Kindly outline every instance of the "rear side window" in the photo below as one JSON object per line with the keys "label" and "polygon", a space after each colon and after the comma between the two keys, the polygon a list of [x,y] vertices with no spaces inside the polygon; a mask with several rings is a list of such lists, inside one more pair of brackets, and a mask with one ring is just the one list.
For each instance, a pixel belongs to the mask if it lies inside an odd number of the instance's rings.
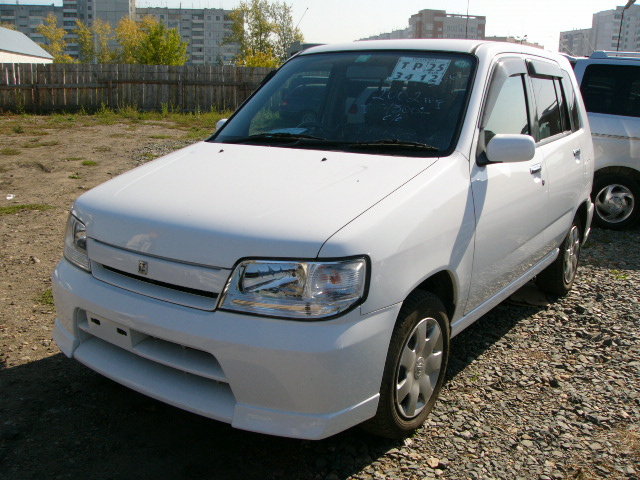
{"label": "rear side window", "polygon": [[571,130],[575,132],[581,128],[580,114],[579,112],[578,105],[574,89],[573,88],[571,82],[567,77],[563,77],[561,82],[563,88],[571,122]]}
{"label": "rear side window", "polygon": [[587,112],[640,117],[640,67],[625,65],[609,65],[596,64],[587,66],[582,82],[581,89]]}
{"label": "rear side window", "polygon": [[551,77],[532,77],[531,79],[537,106],[537,114],[539,125],[539,140],[543,140],[547,138],[564,132],[561,111],[561,102],[562,98],[558,96],[558,92],[556,88],[557,80]]}

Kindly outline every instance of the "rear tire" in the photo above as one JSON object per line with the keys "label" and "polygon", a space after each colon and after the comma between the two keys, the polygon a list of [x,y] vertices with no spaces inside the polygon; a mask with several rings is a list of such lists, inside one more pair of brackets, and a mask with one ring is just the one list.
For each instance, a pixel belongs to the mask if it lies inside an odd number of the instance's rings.
{"label": "rear tire", "polygon": [[621,230],[633,226],[638,220],[640,213],[638,206],[640,199],[640,185],[632,177],[614,173],[596,176],[593,187],[592,200],[595,206],[595,211],[593,221],[594,225],[603,228]]}
{"label": "rear tire", "polygon": [[422,425],[435,404],[445,378],[450,344],[450,326],[443,304],[434,294],[418,291],[410,295],[403,304],[392,335],[383,376],[377,413],[375,417],[363,424],[363,428],[375,434],[394,439],[402,438],[411,434]]}
{"label": "rear tire", "polygon": [[575,218],[567,235],[560,246],[560,251],[556,260],[538,275],[536,279],[537,286],[544,292],[560,296],[566,295],[572,288],[577,272],[582,241],[582,237],[580,225]]}

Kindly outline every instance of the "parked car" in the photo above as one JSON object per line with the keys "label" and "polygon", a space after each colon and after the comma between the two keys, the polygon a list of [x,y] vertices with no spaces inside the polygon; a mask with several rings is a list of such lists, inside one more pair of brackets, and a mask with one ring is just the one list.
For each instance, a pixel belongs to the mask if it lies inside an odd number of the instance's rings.
{"label": "parked car", "polygon": [[[402,438],[421,426],[434,405],[445,378],[452,338],[533,278],[544,292],[564,296],[574,284],[581,246],[589,232],[592,216],[593,147],[587,118],[573,71],[564,57],[517,44],[455,40],[369,41],[308,49],[286,62],[211,138],[137,168],[82,195],[70,210],[63,257],[52,275],[57,314],[53,337],[64,353],[113,380],[164,402],[250,431],[318,440],[359,424],[380,435]],[[278,116],[279,101],[295,77],[327,77],[315,121],[302,124]],[[362,115],[350,111],[354,102],[367,106]]]}
{"label": "parked car", "polygon": [[595,168],[594,187],[592,198],[595,205],[594,224],[601,227],[615,229],[623,229],[636,225],[640,216],[640,151],[640,53],[595,51],[589,58],[577,58],[573,60],[576,76],[581,85],[581,90],[591,126],[595,151]]}

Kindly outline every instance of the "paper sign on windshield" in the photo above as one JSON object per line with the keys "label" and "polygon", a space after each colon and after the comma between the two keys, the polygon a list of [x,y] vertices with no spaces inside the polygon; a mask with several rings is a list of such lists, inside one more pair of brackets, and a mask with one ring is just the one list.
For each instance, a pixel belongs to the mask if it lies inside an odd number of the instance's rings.
{"label": "paper sign on windshield", "polygon": [[401,57],[395,67],[391,75],[388,80],[393,81],[402,81],[417,82],[435,85],[440,84],[452,60],[413,57]]}

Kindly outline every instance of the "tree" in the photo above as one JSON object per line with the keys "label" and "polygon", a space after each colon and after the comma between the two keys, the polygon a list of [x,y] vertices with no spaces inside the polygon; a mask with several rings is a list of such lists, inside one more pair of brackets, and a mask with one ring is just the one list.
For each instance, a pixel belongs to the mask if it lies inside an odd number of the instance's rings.
{"label": "tree", "polygon": [[118,54],[115,48],[111,48],[109,44],[111,41],[116,39],[115,33],[112,28],[111,23],[96,19],[93,24],[93,28],[96,50],[95,52],[97,63],[103,64],[112,63],[117,60]]}
{"label": "tree", "polygon": [[232,27],[232,33],[225,38],[224,43],[239,43],[240,51],[235,60],[239,65],[275,67],[287,59],[287,50],[294,41],[303,39],[301,32],[293,26],[290,6],[276,1],[272,4],[267,0],[250,0],[249,2],[243,1],[229,15],[233,22]]}
{"label": "tree", "polygon": [[129,63],[159,65],[184,65],[188,59],[187,49],[188,43],[182,41],[178,29],[168,29],[164,23],[160,23],[155,17],[147,16],[137,23],[129,19],[124,19],[117,25],[116,34],[119,42],[122,46],[119,57],[122,63]]}
{"label": "tree", "polygon": [[291,12],[291,6],[283,2],[281,3],[275,3],[271,6],[274,29],[274,52],[277,58],[282,62],[286,61],[289,56],[289,49],[294,42],[302,42],[304,39],[300,30],[293,26],[293,20]]}
{"label": "tree", "polygon": [[[121,46],[119,61],[125,64],[133,64],[138,63],[136,59],[137,51],[142,40],[143,33],[139,23],[128,17],[123,17],[118,24],[116,31],[118,42]],[[149,19],[154,17],[147,16],[143,18],[142,23],[149,22]]]}
{"label": "tree", "polygon": [[110,23],[96,19],[91,28],[79,20],[76,20],[76,27],[75,32],[78,37],[78,43],[80,47],[79,55],[81,63],[98,63],[102,64],[113,63],[118,60],[118,52],[115,46],[109,44],[117,38]]}
{"label": "tree", "polygon": [[182,42],[181,37],[176,28],[168,29],[165,24],[156,21],[146,24],[142,23],[141,28],[143,35],[137,54],[138,63],[153,65],[184,65],[189,58],[187,52],[188,43]]}
{"label": "tree", "polygon": [[76,19],[76,25],[75,32],[78,37],[79,51],[79,58],[81,63],[94,63],[96,54],[95,49],[95,44],[94,35],[91,29],[79,19]]}
{"label": "tree", "polygon": [[46,51],[54,57],[54,63],[73,63],[74,61],[72,57],[64,52],[67,46],[64,37],[66,33],[64,29],[57,26],[58,22],[56,15],[50,12],[44,23],[37,26],[38,33],[44,36],[46,40],[44,44],[40,44]]}

